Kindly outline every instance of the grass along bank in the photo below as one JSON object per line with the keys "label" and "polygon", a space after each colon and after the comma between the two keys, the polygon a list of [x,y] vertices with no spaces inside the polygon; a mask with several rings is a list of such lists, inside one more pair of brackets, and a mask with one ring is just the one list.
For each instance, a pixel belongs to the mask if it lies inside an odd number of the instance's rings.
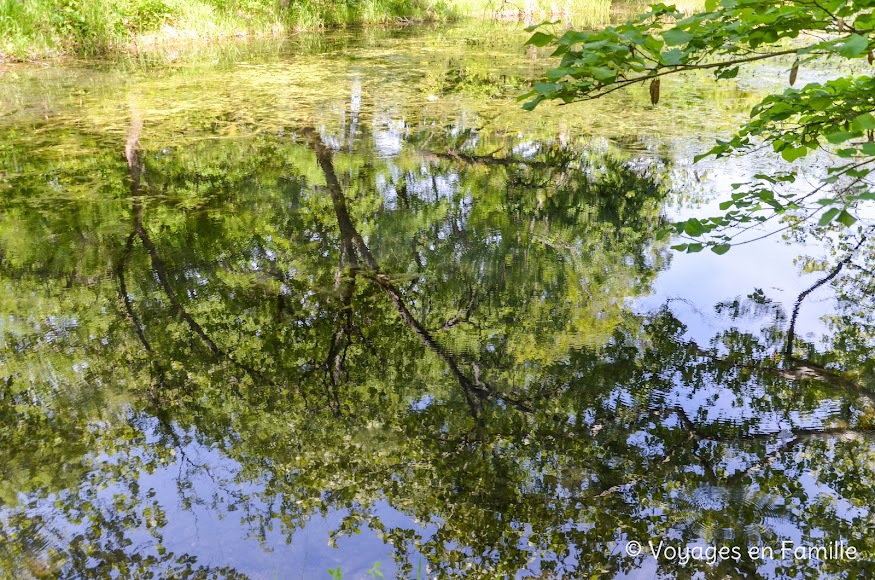
{"label": "grass along bank", "polygon": [[415,19],[445,17],[452,15],[448,6],[423,0],[69,0],[0,0],[0,55],[9,60],[25,60],[73,53],[91,55],[171,42],[215,39],[249,35],[284,34],[295,30],[354,24],[375,24],[400,19]]}
{"label": "grass along bank", "polygon": [[503,0],[0,0],[0,61],[25,61],[69,54],[93,55],[116,51],[132,50],[169,43],[212,40],[237,36],[285,35],[296,31],[355,25],[372,25],[403,21],[449,20],[467,16],[517,17],[528,20],[549,17],[568,17],[572,14],[583,15],[583,22],[604,20],[610,12],[611,0],[521,0],[514,2]]}

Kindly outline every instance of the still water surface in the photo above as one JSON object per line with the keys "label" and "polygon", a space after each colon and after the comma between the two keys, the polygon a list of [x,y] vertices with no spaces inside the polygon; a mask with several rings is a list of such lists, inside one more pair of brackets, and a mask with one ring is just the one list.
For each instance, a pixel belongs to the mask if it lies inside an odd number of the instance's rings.
{"label": "still water surface", "polygon": [[[522,112],[515,97],[548,66],[543,55],[520,49],[526,34],[518,28],[470,25],[345,33],[56,67],[9,67],[0,88],[0,569],[8,577],[330,578],[329,568],[346,578],[505,577],[863,577],[874,570],[872,559],[779,559],[782,541],[798,546],[848,545],[872,555],[875,454],[867,300],[836,300],[826,288],[803,306],[798,323],[805,368],[781,365],[789,307],[818,274],[799,275],[794,257],[828,251],[771,241],[738,248],[725,256],[676,254],[653,233],[668,220],[713,207],[713,198],[769,163],[759,158],[691,165],[691,156],[733,127],[769,87],[742,77],[737,85],[716,87],[704,77],[664,88],[661,107],[650,107],[644,88],[602,102]],[[744,556],[685,561],[648,554],[650,540],[681,548],[739,547]],[[775,547],[775,559],[748,557],[749,546]]]}

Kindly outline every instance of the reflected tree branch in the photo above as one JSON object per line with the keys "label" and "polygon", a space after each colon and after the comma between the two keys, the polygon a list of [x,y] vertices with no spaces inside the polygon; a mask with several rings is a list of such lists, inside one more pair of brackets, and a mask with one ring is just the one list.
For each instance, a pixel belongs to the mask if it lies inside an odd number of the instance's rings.
{"label": "reflected tree branch", "polygon": [[[483,400],[493,397],[503,400],[520,409],[527,411],[531,410],[525,403],[504,396],[498,395],[477,376],[472,380],[461,369],[455,358],[444,348],[412,313],[401,293],[388,275],[382,272],[379,264],[350,218],[345,196],[333,165],[333,153],[323,142],[314,128],[309,127],[302,130],[303,134],[316,154],[317,162],[325,175],[327,187],[332,200],[341,237],[342,253],[350,254],[353,248],[365,265],[358,273],[376,283],[388,296],[402,321],[414,334],[425,347],[436,355],[448,368],[461,387],[468,406],[473,416],[478,417],[482,409]],[[358,267],[358,261],[353,264]]]}
{"label": "reflected tree branch", "polygon": [[[255,381],[270,385],[274,384],[256,370],[242,362],[238,361],[216,343],[178,300],[170,283],[166,267],[159,255],[157,248],[144,225],[141,181],[145,171],[145,164],[140,155],[139,141],[144,121],[132,106],[132,124],[125,147],[125,155],[128,167],[132,205],[134,231],[129,239],[129,245],[132,245],[134,235],[138,238],[149,256],[152,267],[167,298],[176,313],[205,344],[213,354],[226,360],[246,373]],[[125,290],[125,300],[129,306],[129,299]],[[138,324],[139,332],[143,332]]]}
{"label": "reflected tree branch", "polygon": [[844,259],[837,263],[827,275],[799,294],[794,305],[786,340],[785,352],[785,356],[788,361],[794,361],[793,350],[795,339],[795,332],[798,315],[802,303],[808,295],[820,287],[836,278],[845,266],[847,266],[853,259],[858,251],[868,239],[869,230],[861,235],[860,240]]}

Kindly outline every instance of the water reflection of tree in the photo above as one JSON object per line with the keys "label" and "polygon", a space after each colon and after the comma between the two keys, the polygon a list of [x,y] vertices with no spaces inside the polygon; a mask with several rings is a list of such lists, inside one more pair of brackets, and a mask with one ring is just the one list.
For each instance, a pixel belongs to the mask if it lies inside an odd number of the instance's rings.
{"label": "water reflection of tree", "polygon": [[[556,575],[615,574],[641,564],[619,549],[626,539],[670,538],[678,543],[769,544],[793,528],[812,545],[822,536],[870,549],[872,461],[870,396],[844,365],[832,369],[848,382],[787,372],[774,361],[783,348],[784,319],[778,317],[759,335],[729,329],[704,346],[686,340],[683,324],[667,309],[639,317],[628,312],[623,299],[645,291],[663,259],[649,240],[659,221],[662,192],[651,180],[620,163],[541,143],[535,155],[514,160],[508,153],[443,146],[441,135],[421,138],[392,162],[376,159],[360,144],[351,152],[334,152],[317,130],[303,129],[298,142],[223,145],[163,156],[140,152],[134,131],[126,155],[131,190],[111,233],[86,243],[93,258],[84,267],[73,252],[45,267],[25,258],[46,242],[33,238],[5,248],[4,281],[17,297],[6,306],[20,324],[7,331],[2,405],[4,465],[4,566],[37,576],[176,571],[179,576],[233,574],[230,570],[195,569],[195,559],[164,549],[162,510],[138,484],[140,473],[178,465],[178,492],[186,504],[208,501],[216,511],[241,510],[243,523],[259,537],[276,520],[290,536],[315,513],[341,508],[347,515],[338,535],[368,524],[396,547],[402,570],[412,570],[411,549],[423,555],[435,574],[502,575],[529,568]],[[717,565],[660,563],[665,573],[685,577],[702,570],[711,578],[757,573],[755,563],[726,561]],[[29,214],[63,246],[78,237],[88,215]],[[865,562],[785,563],[785,577],[867,569]],[[424,530],[386,527],[373,504],[381,500],[431,526]],[[196,461],[189,450],[199,445],[215,448],[232,468]],[[203,498],[190,481],[208,479],[215,495]],[[122,491],[120,500],[98,492],[104,482]],[[720,396],[720,409],[739,409],[716,418],[709,410]],[[88,529],[64,543],[80,520]],[[752,303],[723,305],[739,315]]]}

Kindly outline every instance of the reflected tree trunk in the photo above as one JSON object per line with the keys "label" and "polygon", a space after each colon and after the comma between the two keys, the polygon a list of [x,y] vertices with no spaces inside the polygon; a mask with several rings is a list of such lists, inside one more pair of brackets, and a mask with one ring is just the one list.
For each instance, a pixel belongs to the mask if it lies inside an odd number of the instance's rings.
{"label": "reflected tree trunk", "polygon": [[[315,153],[319,165],[325,176],[328,192],[331,197],[341,237],[341,268],[345,260],[354,269],[358,268],[358,274],[364,276],[378,285],[386,293],[402,321],[428,350],[435,354],[446,366],[459,384],[472,415],[476,417],[482,412],[483,401],[490,398],[497,398],[524,410],[530,410],[526,404],[498,394],[480,379],[478,372],[473,379],[465,374],[454,356],[449,353],[412,313],[400,291],[388,275],[382,272],[379,264],[350,218],[345,196],[333,165],[333,153],[322,141],[315,129],[306,127],[302,132]],[[344,299],[343,286],[340,299]],[[355,276],[347,276],[353,280]]]}
{"label": "reflected tree trunk", "polygon": [[171,285],[166,267],[158,252],[157,248],[144,225],[144,214],[142,182],[145,176],[145,165],[140,153],[140,138],[143,126],[143,121],[136,107],[131,106],[132,121],[125,148],[133,218],[133,231],[129,237],[125,251],[117,269],[120,290],[126,310],[140,341],[148,353],[153,353],[151,346],[145,336],[142,323],[133,309],[124,276],[124,266],[133,248],[133,239],[138,238],[149,257],[152,268],[169,302],[176,313],[217,358],[224,359],[247,374],[257,383],[273,385],[273,383],[252,367],[235,359],[231,354],[220,347],[215,342],[179,301]]}

